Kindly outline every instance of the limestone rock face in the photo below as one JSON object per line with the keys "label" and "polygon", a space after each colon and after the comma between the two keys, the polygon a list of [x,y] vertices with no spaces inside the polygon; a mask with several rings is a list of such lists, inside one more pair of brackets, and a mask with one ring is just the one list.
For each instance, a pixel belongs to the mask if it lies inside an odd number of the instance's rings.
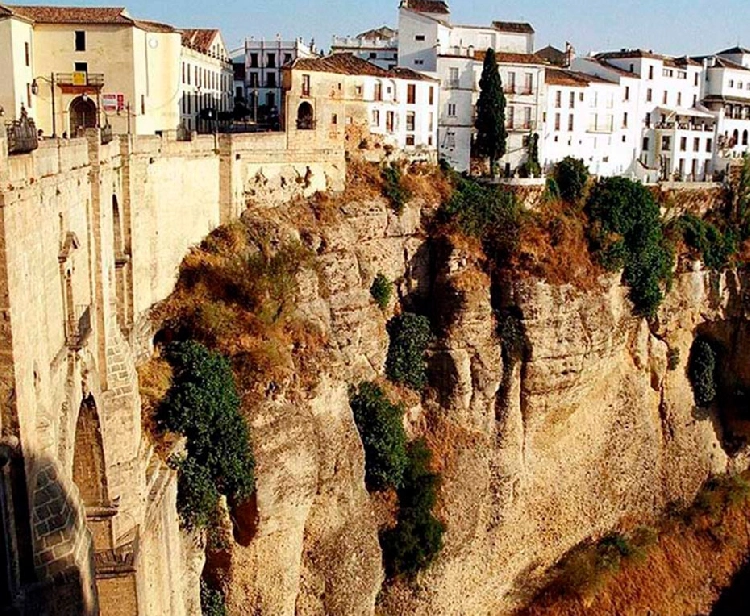
{"label": "limestone rock face", "polygon": [[[318,277],[303,280],[299,311],[325,331],[331,350],[331,365],[321,366],[317,389],[294,403],[280,394],[254,411],[252,428],[257,464],[257,496],[250,535],[230,548],[228,603],[232,614],[293,615],[493,615],[507,613],[515,606],[519,584],[537,576],[577,542],[612,530],[622,519],[648,519],[674,500],[690,500],[710,473],[747,467],[746,451],[726,452],[720,421],[696,412],[686,364],[695,335],[708,328],[740,357],[749,334],[743,302],[747,283],[732,273],[721,276],[697,271],[681,274],[653,323],[633,316],[627,293],[616,276],[603,277],[588,291],[527,279],[492,285],[466,247],[430,244],[421,229],[429,209],[413,205],[397,218],[378,200],[346,205],[343,217],[313,238],[321,263]],[[399,303],[428,312],[439,334],[429,354],[430,389],[423,402],[408,411],[409,432],[427,436],[442,476],[438,514],[446,524],[445,547],[436,562],[411,585],[383,584],[377,506],[364,486],[364,455],[347,397],[347,385],[382,376],[388,342],[385,325],[394,307],[382,314],[369,296],[369,287],[378,271],[397,283]],[[522,339],[515,355],[499,333],[501,319],[514,318]],[[273,211],[274,223],[294,233],[294,222]],[[680,356],[677,369],[669,369],[668,356]],[[750,371],[738,358],[736,372]]]}

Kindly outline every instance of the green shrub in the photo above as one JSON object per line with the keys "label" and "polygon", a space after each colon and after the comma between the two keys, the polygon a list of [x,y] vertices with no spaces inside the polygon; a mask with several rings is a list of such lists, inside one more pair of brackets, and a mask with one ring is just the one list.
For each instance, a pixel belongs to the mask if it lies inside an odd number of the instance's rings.
{"label": "green shrub", "polygon": [[520,316],[512,312],[498,313],[498,335],[501,339],[503,356],[503,361],[510,367],[514,366],[518,361],[522,360],[526,351],[527,345],[524,328]]}
{"label": "green shrub", "polygon": [[560,189],[558,185],[556,180],[552,177],[547,177],[545,182],[544,201],[549,202],[555,201],[561,198]]}
{"label": "green shrub", "polygon": [[583,160],[571,157],[566,157],[555,165],[553,175],[559,189],[559,193],[563,200],[571,204],[577,204],[583,196],[589,177],[588,169],[584,163]]}
{"label": "green shrub", "polygon": [[490,230],[517,236],[518,232],[519,216],[520,209],[512,193],[495,187],[484,186],[471,179],[465,178],[459,178],[449,201],[442,206],[440,214],[442,219],[455,221],[463,233],[471,237],[484,238]]}
{"label": "green shrub", "polygon": [[702,260],[706,267],[715,270],[721,270],[730,265],[731,258],[738,253],[739,245],[738,232],[730,226],[723,233],[718,227],[691,214],[685,214],[680,218],[679,223],[683,238],[689,246],[700,253]]}
{"label": "green shrub", "polygon": [[393,284],[382,273],[378,273],[370,288],[370,293],[382,311],[385,311],[390,301],[393,291]]}
{"label": "green shrub", "polygon": [[391,381],[404,384],[419,392],[424,388],[427,382],[426,362],[424,357],[426,349],[432,338],[429,321],[426,317],[409,313],[405,313],[390,320],[387,326],[390,340],[386,363],[386,374]]}
{"label": "green shrub", "polygon": [[433,515],[432,510],[436,504],[439,476],[429,470],[431,453],[425,442],[421,439],[409,444],[408,463],[402,486],[398,491],[399,509],[396,527],[380,533],[386,571],[389,576],[402,575],[412,575],[424,569],[432,562],[443,546],[444,525]]}
{"label": "green shrub", "polygon": [[707,406],[715,400],[717,394],[716,375],[716,353],[709,342],[699,338],[694,343],[691,350],[688,375],[693,389],[696,404],[701,407]]}
{"label": "green shrub", "polygon": [[663,298],[662,287],[671,282],[673,260],[672,251],[665,239],[658,206],[649,191],[642,184],[620,177],[600,179],[594,187],[587,203],[587,209],[590,220],[589,238],[602,264],[611,271],[623,268],[623,279],[630,288],[630,298],[634,305],[636,313],[649,318],[654,315]]}
{"label": "green shrub", "polygon": [[175,343],[167,347],[165,355],[174,370],[172,385],[159,408],[159,421],[165,429],[187,436],[187,456],[177,464],[181,474],[178,483],[178,510],[184,525],[190,528],[204,526],[213,516],[219,493],[226,495],[232,503],[242,502],[250,496],[254,488],[253,470],[254,464],[250,446],[248,427],[239,412],[240,402],[229,362],[219,354],[210,352],[203,346],[192,341]]}
{"label": "green shrub", "polygon": [[357,427],[364,447],[366,479],[368,489],[378,491],[391,487],[398,488],[402,485],[403,478],[407,463],[406,436],[403,425],[404,407],[390,402],[382,389],[373,383],[363,382],[357,389],[350,392],[350,402]]}
{"label": "green shrub", "polygon": [[389,165],[384,165],[381,172],[384,183],[383,190],[383,194],[388,200],[393,211],[400,216],[403,213],[405,206],[412,196],[409,190],[404,186],[402,173],[400,167],[394,162]]}
{"label": "green shrub", "polygon": [[227,616],[227,612],[226,608],[224,594],[220,591],[211,589],[203,578],[201,579],[200,586],[200,592],[201,610],[202,616]]}
{"label": "green shrub", "polygon": [[677,348],[669,348],[667,354],[667,366],[670,371],[676,370],[679,366],[681,357],[680,356],[680,350]]}

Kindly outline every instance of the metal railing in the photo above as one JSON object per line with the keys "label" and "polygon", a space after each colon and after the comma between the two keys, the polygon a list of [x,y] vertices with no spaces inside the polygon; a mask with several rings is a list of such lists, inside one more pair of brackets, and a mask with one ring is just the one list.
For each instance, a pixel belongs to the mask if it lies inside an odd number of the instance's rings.
{"label": "metal railing", "polygon": [[22,109],[20,119],[6,123],[6,127],[8,144],[8,150],[9,154],[19,154],[28,153],[38,148],[38,135],[34,120],[27,116],[25,109]]}
{"label": "metal railing", "polygon": [[316,126],[316,120],[303,118],[296,120],[296,128],[299,130],[314,130]]}
{"label": "metal railing", "polygon": [[100,141],[101,145],[105,145],[110,143],[114,138],[112,126],[108,124],[101,127],[100,130]]}

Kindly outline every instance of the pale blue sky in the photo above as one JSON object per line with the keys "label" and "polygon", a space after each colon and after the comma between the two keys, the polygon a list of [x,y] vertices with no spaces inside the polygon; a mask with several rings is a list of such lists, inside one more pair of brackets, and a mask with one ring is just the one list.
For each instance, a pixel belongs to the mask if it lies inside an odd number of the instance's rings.
{"label": "pale blue sky", "polygon": [[[450,4],[453,22],[458,23],[483,24],[495,20],[530,20],[537,32],[537,48],[550,43],[562,48],[566,40],[570,40],[579,52],[627,47],[641,47],[668,54],[704,54],[741,43],[750,47],[750,0],[540,0],[519,0],[507,3],[488,0],[453,0]],[[246,36],[273,38],[278,32],[286,39],[297,36],[314,37],[320,48],[328,49],[332,34],[353,34],[385,24],[397,27],[398,0],[207,0],[172,0],[164,1],[130,0],[126,2],[77,0],[37,0],[26,3],[70,5],[125,5],[133,16],[157,20],[184,27],[221,27],[229,47],[239,46]]]}

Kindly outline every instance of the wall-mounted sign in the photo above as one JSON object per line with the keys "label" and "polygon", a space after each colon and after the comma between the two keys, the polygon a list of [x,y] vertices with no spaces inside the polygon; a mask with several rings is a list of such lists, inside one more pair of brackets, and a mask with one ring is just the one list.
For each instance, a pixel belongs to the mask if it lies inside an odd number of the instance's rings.
{"label": "wall-mounted sign", "polygon": [[105,112],[119,112],[125,110],[125,96],[121,93],[103,93],[101,96],[101,101],[102,107]]}
{"label": "wall-mounted sign", "polygon": [[73,73],[73,85],[79,86],[83,86],[87,85],[87,73],[82,71],[78,71]]}

